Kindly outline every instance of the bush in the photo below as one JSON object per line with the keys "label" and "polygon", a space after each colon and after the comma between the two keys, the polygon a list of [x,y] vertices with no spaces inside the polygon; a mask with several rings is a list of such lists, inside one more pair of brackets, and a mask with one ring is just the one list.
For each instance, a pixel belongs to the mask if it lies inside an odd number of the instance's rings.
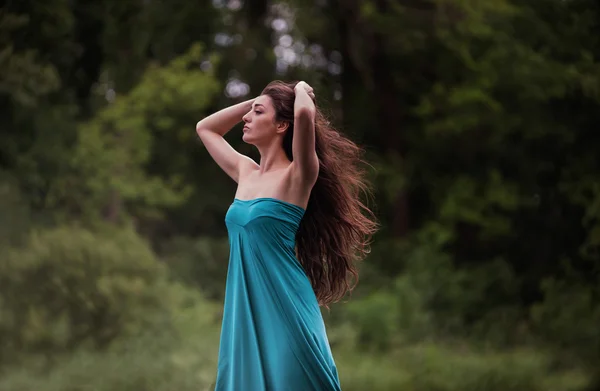
{"label": "bush", "polygon": [[6,373],[0,380],[0,389],[4,391],[171,391],[194,391],[213,390],[218,356],[218,324],[215,320],[218,314],[218,307],[202,299],[191,291],[184,289],[176,289],[180,300],[188,301],[188,307],[177,312],[172,329],[162,331],[158,330],[149,331],[125,340],[120,340],[104,351],[79,350],[61,358],[48,370],[34,361],[30,361],[25,365]]}
{"label": "bush", "polygon": [[533,326],[540,336],[544,337],[548,343],[561,350],[565,362],[581,361],[589,363],[597,367],[600,362],[600,289],[576,281],[570,282],[553,279],[546,279],[543,284],[544,300],[531,308],[531,314]]}
{"label": "bush", "polygon": [[206,237],[195,239],[175,238],[165,245],[161,257],[178,280],[192,287],[200,288],[206,297],[216,300],[222,300],[224,297],[229,255],[229,244],[227,238],[218,239]]}
{"label": "bush", "polygon": [[342,383],[342,388],[346,391],[362,390],[393,391],[399,390],[408,391],[567,391],[581,390],[588,380],[585,375],[577,372],[556,372],[549,368],[549,357],[541,353],[521,349],[512,351],[488,353],[474,351],[465,346],[452,346],[440,344],[418,344],[405,347],[387,355],[358,354],[353,350],[338,349],[334,351]]}
{"label": "bush", "polygon": [[[59,228],[32,234],[25,246],[9,250],[0,260],[0,363],[6,363],[8,359],[14,362],[20,355],[30,353],[52,354],[69,351],[82,347],[105,348],[115,339],[135,335],[157,323],[157,319],[169,319],[164,315],[173,310],[167,269],[155,257],[145,242],[130,230],[119,230],[104,235],[75,228]],[[159,327],[168,327],[167,323]]]}

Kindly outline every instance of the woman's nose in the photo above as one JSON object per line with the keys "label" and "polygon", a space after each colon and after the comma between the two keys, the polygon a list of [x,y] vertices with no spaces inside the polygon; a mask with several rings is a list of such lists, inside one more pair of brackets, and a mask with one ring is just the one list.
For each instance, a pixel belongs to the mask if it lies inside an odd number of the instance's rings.
{"label": "woman's nose", "polygon": [[247,113],[242,117],[242,121],[247,123],[248,121],[249,123],[249,113]]}

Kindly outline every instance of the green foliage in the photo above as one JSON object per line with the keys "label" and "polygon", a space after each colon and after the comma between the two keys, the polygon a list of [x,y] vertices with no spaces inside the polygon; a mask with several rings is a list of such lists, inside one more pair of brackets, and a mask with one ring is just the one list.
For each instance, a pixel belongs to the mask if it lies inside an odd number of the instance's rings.
{"label": "green foliage", "polygon": [[596,289],[591,289],[581,282],[576,283],[552,279],[544,281],[543,288],[545,295],[544,301],[532,307],[533,327],[543,336],[557,345],[563,352],[563,360],[567,361],[571,360],[596,363],[600,361],[600,336],[598,332],[598,326],[600,322],[600,307],[599,292],[596,284]]}
{"label": "green foliage", "polygon": [[[3,8],[0,27],[0,91],[0,95],[9,96],[13,104],[25,106],[35,106],[40,98],[56,90],[61,86],[60,67],[52,63],[44,51],[39,48],[40,44],[48,42],[50,47],[67,55],[68,50],[68,44],[57,42],[66,37],[72,28],[73,21],[68,2],[63,0],[52,0],[42,7],[27,1],[22,3],[28,3],[27,12],[19,11],[11,12],[10,7]],[[43,33],[30,34],[37,27],[43,27]]]}
{"label": "green foliage", "polygon": [[[526,332],[518,323],[524,318],[518,305],[519,282],[510,266],[499,258],[468,270],[455,267],[449,257],[435,245],[436,237],[443,238],[439,227],[431,227],[428,234],[423,234],[421,239],[415,241],[416,246],[399,250],[403,261],[402,273],[390,283],[376,289],[368,288],[368,294],[358,295],[341,309],[337,317],[342,322],[351,322],[358,333],[359,347],[370,349],[388,350],[397,344],[412,343],[430,338],[468,338],[473,341],[498,346],[509,346],[517,342],[524,343]],[[375,247],[374,254],[379,252]]]}
{"label": "green foliage", "polygon": [[117,338],[136,335],[154,323],[158,315],[163,316],[173,309],[167,271],[164,265],[159,263],[144,241],[130,230],[121,230],[102,235],[74,228],[63,228],[32,234],[29,240],[23,247],[10,250],[0,261],[0,285],[2,289],[0,299],[0,330],[2,343],[0,351],[2,360],[15,359],[25,353],[41,353],[50,355],[73,350],[78,347],[104,348]]}
{"label": "green foliage", "polygon": [[0,175],[0,221],[4,222],[0,226],[0,248],[17,242],[25,236],[31,224],[31,212],[22,198],[23,197],[16,181],[8,179],[5,175]]}
{"label": "green foliage", "polygon": [[204,237],[196,240],[191,240],[184,238],[176,238],[167,243],[161,252],[161,259],[166,263],[177,280],[201,290],[207,297],[216,300],[222,300],[224,296],[223,284],[226,278],[229,255],[229,243],[227,239],[216,239]]}
{"label": "green foliage", "polygon": [[[226,92],[231,81],[247,82],[252,97],[271,79],[305,79],[316,88],[319,104],[327,107],[342,130],[367,147],[376,193],[376,211],[383,225],[368,259],[360,265],[360,284],[348,302],[333,307],[328,319],[330,339],[345,389],[437,391],[472,390],[593,390],[599,382],[588,377],[599,365],[600,176],[598,124],[600,120],[600,9],[593,0],[518,2],[509,0],[349,1],[162,2],[55,0],[40,2],[24,0],[3,5],[0,20],[0,339],[0,390],[193,390],[213,388],[228,253],[223,218],[235,188],[199,144],[193,127],[203,116],[235,101]],[[235,128],[226,138],[242,153],[252,153]]]}
{"label": "green foliage", "polygon": [[176,289],[175,295],[186,302],[185,307],[179,307],[171,328],[145,329],[126,339],[122,339],[104,351],[83,350],[79,349],[71,354],[60,359],[49,369],[34,360],[29,361],[18,369],[12,369],[0,379],[0,389],[8,391],[46,390],[51,391],[73,390],[116,391],[147,390],[157,391],[178,390],[208,390],[214,388],[214,382],[218,352],[218,307],[202,299],[198,295],[186,290]]}
{"label": "green foliage", "polygon": [[[152,175],[147,168],[151,162],[153,149],[161,147],[155,145],[163,133],[193,146],[195,117],[206,108],[219,86],[211,73],[202,72],[197,66],[203,55],[200,45],[193,45],[187,53],[173,60],[165,67],[150,65],[137,86],[124,96],[117,96],[114,102],[102,110],[90,121],[81,125],[70,163],[70,172],[61,179],[61,185],[54,187],[52,197],[55,204],[65,205],[77,215],[91,214],[92,219],[104,215],[114,221],[125,214],[124,207],[129,205],[141,215],[158,213],[156,207],[175,206],[186,200],[192,189],[184,182],[181,174],[174,173],[168,176]],[[177,154],[171,157],[177,163]]]}
{"label": "green foliage", "polygon": [[343,388],[351,391],[365,389],[383,391],[401,390],[424,391],[466,391],[495,390],[552,391],[581,390],[588,380],[584,374],[576,371],[557,372],[549,366],[547,357],[540,353],[521,349],[494,353],[472,350],[465,346],[446,346],[442,344],[425,344],[421,343],[397,350],[391,354],[385,355],[356,354],[352,351],[336,351],[338,359],[338,369],[340,373]]}

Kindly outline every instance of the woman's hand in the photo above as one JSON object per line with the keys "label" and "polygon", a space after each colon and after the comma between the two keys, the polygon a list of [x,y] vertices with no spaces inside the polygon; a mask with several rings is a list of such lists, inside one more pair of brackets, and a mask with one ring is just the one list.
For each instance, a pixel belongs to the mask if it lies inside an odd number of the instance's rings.
{"label": "woman's hand", "polygon": [[295,93],[298,93],[299,90],[304,91],[308,94],[311,99],[315,100],[315,96],[313,88],[305,82],[303,81],[299,81],[294,88]]}

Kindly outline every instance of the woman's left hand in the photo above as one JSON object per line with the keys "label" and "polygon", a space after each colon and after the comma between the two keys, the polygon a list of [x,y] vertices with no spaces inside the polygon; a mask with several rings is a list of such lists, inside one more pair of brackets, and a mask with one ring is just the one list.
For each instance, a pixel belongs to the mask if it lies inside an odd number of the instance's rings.
{"label": "woman's left hand", "polygon": [[314,101],[315,97],[315,96],[313,88],[310,85],[303,81],[299,81],[294,88],[295,92],[296,92],[300,89],[304,90]]}

